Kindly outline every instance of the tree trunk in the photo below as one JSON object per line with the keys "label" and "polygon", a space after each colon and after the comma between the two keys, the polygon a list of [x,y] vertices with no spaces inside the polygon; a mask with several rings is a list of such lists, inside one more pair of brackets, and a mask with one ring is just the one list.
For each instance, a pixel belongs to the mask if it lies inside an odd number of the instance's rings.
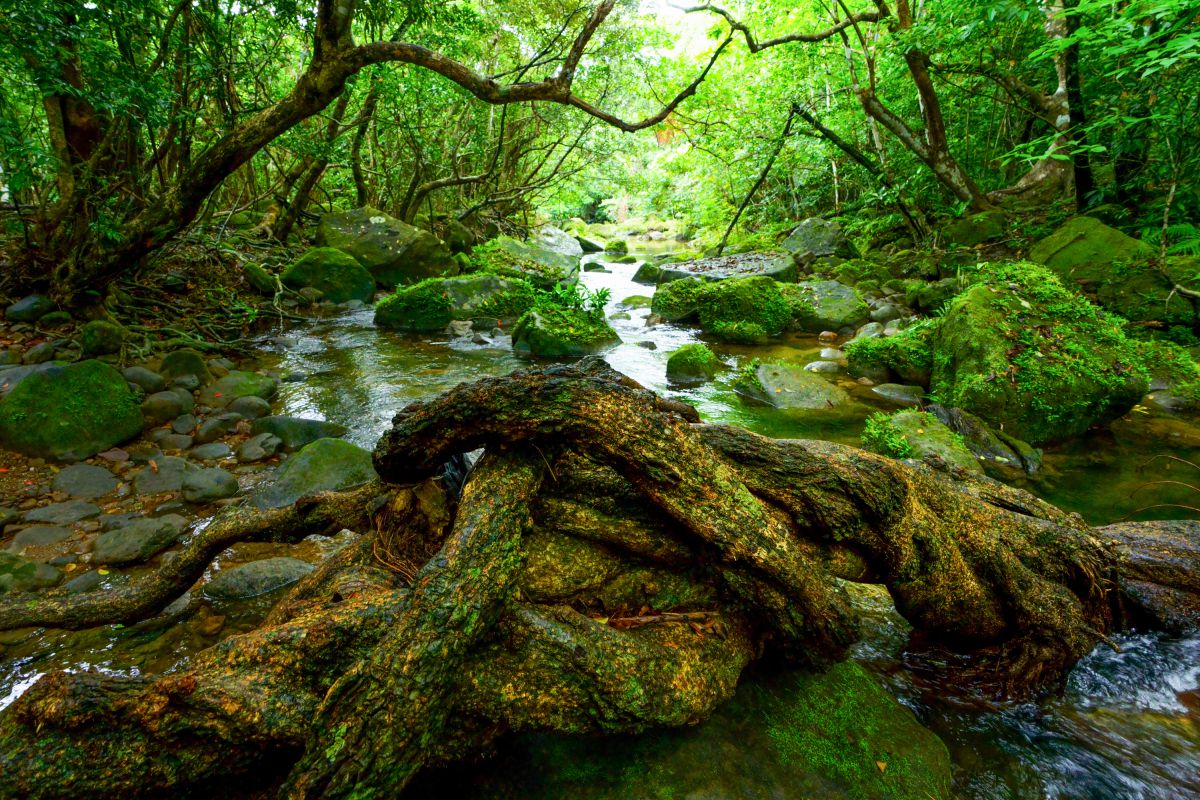
{"label": "tree trunk", "polygon": [[[831,443],[771,440],[734,428],[698,424],[694,409],[653,395],[598,361],[476,382],[401,411],[374,453],[379,474],[399,485],[362,535],[303,579],[258,630],[228,639],[161,677],[115,678],[92,672],[47,674],[0,716],[0,795],[24,797],[201,796],[275,787],[283,797],[394,797],[420,767],[470,757],[507,730],[622,732],[696,723],[730,695],[746,665],[767,651],[816,668],[845,656],[858,628],[839,579],[883,583],[924,640],[965,654],[958,678],[1014,694],[1054,685],[1106,633],[1138,615],[1171,626],[1200,621],[1200,524],[1138,523],[1095,530],[1021,491],[982,479],[951,477]],[[487,450],[455,498],[450,481],[435,477],[447,459],[483,446]],[[320,502],[327,517],[364,504],[361,493],[352,503]],[[3,620],[32,599],[18,596],[1,602]]]}

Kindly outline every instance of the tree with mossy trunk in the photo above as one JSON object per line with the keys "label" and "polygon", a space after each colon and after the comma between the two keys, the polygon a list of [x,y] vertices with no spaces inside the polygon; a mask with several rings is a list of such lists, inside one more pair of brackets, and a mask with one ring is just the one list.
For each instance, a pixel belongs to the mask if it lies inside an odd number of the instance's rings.
{"label": "tree with mossy trunk", "polygon": [[[402,410],[374,451],[382,481],[264,511],[229,508],[147,581],[106,594],[19,596],[0,602],[0,629],[31,626],[83,627],[148,618],[200,579],[210,559],[237,540],[286,541],[347,527],[362,534],[300,581],[257,630],[228,639],[162,676],[115,677],[93,672],[47,674],[0,716],[0,794],[33,798],[223,792],[251,786],[289,797],[394,797],[420,768],[471,757],[508,730],[621,733],[695,723],[730,695],[747,665],[767,654],[818,670],[845,657],[859,630],[843,581],[882,583],[918,634],[912,649],[955,652],[957,679],[1001,693],[1022,694],[1051,688],[1108,633],[1136,621],[1179,627],[1200,621],[1200,526],[1194,523],[1139,523],[1095,529],[1019,490],[972,476],[951,477],[823,441],[773,441],[736,428],[700,424],[692,408],[657,396],[597,361],[479,381]],[[485,453],[462,479],[462,455],[481,447]]]}

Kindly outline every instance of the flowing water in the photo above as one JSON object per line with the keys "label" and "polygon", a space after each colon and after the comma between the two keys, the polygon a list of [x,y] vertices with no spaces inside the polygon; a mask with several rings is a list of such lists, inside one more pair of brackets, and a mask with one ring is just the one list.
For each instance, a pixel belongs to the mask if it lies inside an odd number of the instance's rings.
{"label": "flowing water", "polygon": [[[1064,695],[1042,703],[996,707],[939,697],[936,688],[919,684],[902,662],[907,627],[884,595],[864,590],[862,599],[872,631],[856,653],[947,744],[955,764],[956,793],[963,798],[1122,798],[1148,800],[1200,797],[1200,635],[1180,638],[1134,632],[1113,640],[1120,652],[1103,645],[1075,668]],[[261,366],[287,375],[280,393],[281,413],[329,419],[350,427],[348,438],[369,449],[402,406],[483,376],[501,375],[529,364],[514,356],[504,333],[478,343],[462,338],[399,335],[375,329],[370,308],[316,320],[302,327],[263,338]],[[1163,455],[1194,459],[1200,436],[1194,428],[1136,411],[1106,432],[1046,452],[1044,470],[1024,487],[1096,524],[1105,524],[1154,504],[1194,504],[1191,489],[1155,481],[1196,481],[1186,466]],[[846,375],[831,376],[861,403],[849,413],[795,413],[749,404],[733,392],[727,375],[696,389],[669,385],[664,368],[671,350],[698,339],[698,331],[674,325],[646,326],[651,288],[631,281],[638,265],[604,264],[608,272],[583,272],[588,288],[611,290],[607,312],[624,343],[605,355],[614,368],[657,392],[693,404],[707,421],[730,422],[773,437],[827,439],[856,445],[864,418],[872,410],[894,408]],[[138,626],[42,636],[19,632],[0,635],[6,660],[0,670],[0,709],[49,669],[94,667],[121,674],[153,673],[216,640],[212,617],[228,614],[221,636],[254,626],[271,598],[235,609],[188,608],[186,624]],[[797,335],[758,348],[710,344],[731,371],[753,357],[805,363],[816,360],[823,346],[815,337]],[[724,796],[791,797],[785,786],[761,787],[730,786]],[[261,557],[269,546],[246,545],[232,554],[235,559]],[[305,542],[315,560],[322,545]],[[1159,516],[1179,516],[1179,510],[1158,509]],[[689,768],[706,770],[702,760]]]}

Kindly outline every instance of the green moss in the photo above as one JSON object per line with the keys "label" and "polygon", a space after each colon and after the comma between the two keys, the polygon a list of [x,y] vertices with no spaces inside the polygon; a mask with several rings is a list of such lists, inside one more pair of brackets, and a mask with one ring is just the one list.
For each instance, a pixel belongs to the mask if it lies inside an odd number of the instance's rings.
{"label": "green moss", "polygon": [[472,256],[472,264],[475,271],[504,277],[524,279],[540,289],[550,289],[557,284],[574,280],[578,267],[577,260],[506,237],[502,236],[474,248]]}
{"label": "green moss", "polygon": [[415,285],[400,288],[394,294],[377,303],[375,313],[375,325],[401,330],[420,331],[438,331],[444,329],[452,320],[452,303],[441,278],[428,278]]}
{"label": "green moss", "polygon": [[912,446],[904,433],[892,423],[890,414],[879,412],[867,417],[861,437],[862,444],[867,449],[897,459],[911,458],[913,452]]}
{"label": "green moss", "polygon": [[844,349],[850,370],[857,374],[880,370],[886,370],[906,381],[927,385],[933,361],[931,342],[934,323],[927,321],[913,326],[892,337],[872,337],[856,339],[848,343]]}
{"label": "green moss", "polygon": [[621,341],[602,315],[585,310],[556,307],[540,307],[528,312],[519,319],[512,333],[513,351],[544,357],[578,357],[598,352]]}
{"label": "green moss", "polygon": [[699,296],[706,283],[699,278],[688,278],[660,285],[652,297],[651,306],[652,313],[668,321],[684,321],[694,317],[699,307]]}
{"label": "green moss", "polygon": [[704,285],[697,296],[698,316],[701,327],[723,341],[742,343],[755,343],[782,332],[792,320],[792,309],[781,293],[779,283],[765,276],[730,279]]}
{"label": "green moss", "polygon": [[283,285],[295,290],[310,287],[321,291],[324,299],[334,303],[341,303],[353,300],[369,301],[375,290],[375,278],[353,256],[334,247],[318,247],[310,250],[290,265],[281,273],[280,279]]}
{"label": "green moss", "polygon": [[126,336],[126,329],[122,326],[106,320],[94,320],[87,323],[80,332],[80,347],[84,356],[93,356],[120,352]]}
{"label": "green moss", "polygon": [[678,348],[669,356],[666,368],[667,375],[670,380],[681,383],[700,382],[714,378],[722,363],[706,345],[699,343],[691,343]]}
{"label": "green moss", "polygon": [[936,456],[947,464],[973,471],[980,471],[979,463],[961,435],[953,431],[930,413],[908,409],[904,409],[888,414],[873,414],[866,422],[862,435],[862,444],[868,449],[893,458],[907,458],[924,459],[930,456]]}
{"label": "green moss", "polygon": [[884,265],[865,259],[853,259],[837,265],[833,272],[835,279],[844,284],[852,286],[857,286],[862,290],[864,282],[871,282],[877,284],[888,281],[893,276]]}
{"label": "green moss", "polygon": [[1159,378],[1170,384],[1185,384],[1200,379],[1200,368],[1187,350],[1174,343],[1155,340],[1146,340],[1133,343],[1141,364],[1152,378]]}
{"label": "green moss", "polygon": [[628,253],[628,242],[624,239],[614,239],[606,243],[605,249],[605,253],[612,255],[624,255]]}

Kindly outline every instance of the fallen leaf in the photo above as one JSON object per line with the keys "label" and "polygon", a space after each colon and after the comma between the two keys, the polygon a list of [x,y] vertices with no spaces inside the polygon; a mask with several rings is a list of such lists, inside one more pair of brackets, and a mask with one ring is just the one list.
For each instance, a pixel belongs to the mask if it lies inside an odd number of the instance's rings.
{"label": "fallen leaf", "polygon": [[105,575],[109,574],[109,570],[104,568],[100,568],[96,571],[101,575]]}
{"label": "fallen leaf", "polygon": [[877,760],[875,763],[881,774],[886,772],[888,766],[887,762]]}

